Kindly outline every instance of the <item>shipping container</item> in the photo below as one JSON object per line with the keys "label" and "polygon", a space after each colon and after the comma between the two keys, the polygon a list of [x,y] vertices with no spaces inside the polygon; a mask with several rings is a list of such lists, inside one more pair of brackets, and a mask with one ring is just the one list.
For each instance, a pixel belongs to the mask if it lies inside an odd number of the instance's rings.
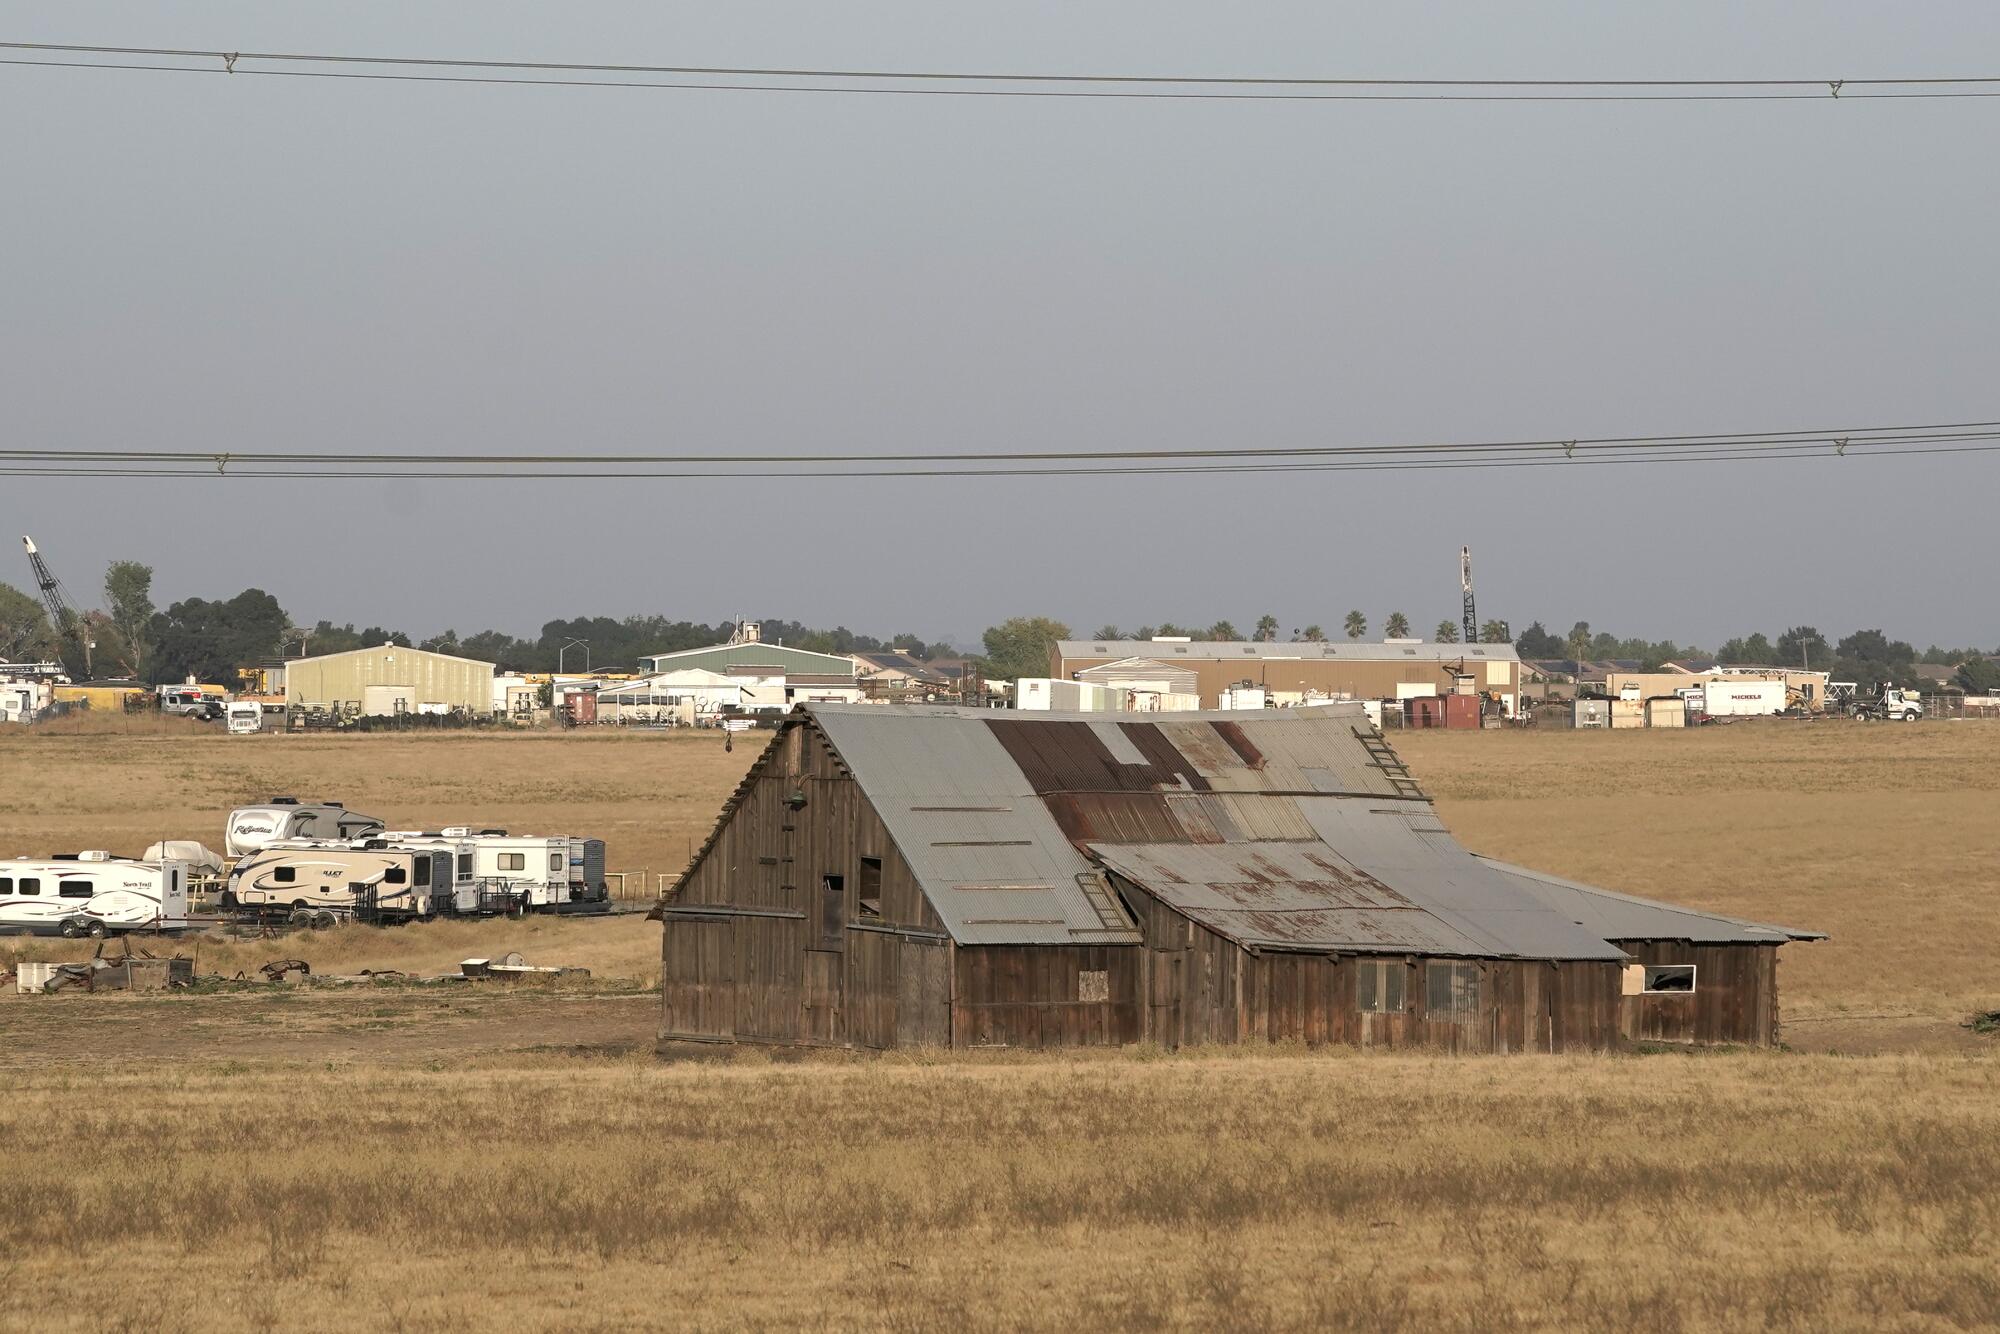
{"label": "shipping container", "polygon": [[1610,724],[1610,701],[1602,698],[1583,698],[1574,702],[1574,726],[1579,729],[1592,728],[1608,728]]}
{"label": "shipping container", "polygon": [[1405,724],[1411,728],[1437,728],[1445,725],[1444,700],[1434,695],[1411,697],[1403,701]]}
{"label": "shipping container", "polygon": [[1481,726],[1482,700],[1478,695],[1454,694],[1442,699],[1444,724],[1447,728],[1476,730]]}
{"label": "shipping container", "polygon": [[1621,697],[1606,701],[1609,712],[1609,727],[1620,730],[1641,728],[1646,725],[1645,701],[1635,697],[1629,698]]}
{"label": "shipping container", "polygon": [[1665,697],[1646,700],[1646,725],[1650,727],[1684,728],[1687,721],[1687,705],[1678,697]]}
{"label": "shipping container", "polygon": [[1747,679],[1741,680],[1720,679],[1708,682],[1703,689],[1703,711],[1712,717],[1741,716],[1760,716],[1782,713],[1786,706],[1787,688],[1783,681]]}

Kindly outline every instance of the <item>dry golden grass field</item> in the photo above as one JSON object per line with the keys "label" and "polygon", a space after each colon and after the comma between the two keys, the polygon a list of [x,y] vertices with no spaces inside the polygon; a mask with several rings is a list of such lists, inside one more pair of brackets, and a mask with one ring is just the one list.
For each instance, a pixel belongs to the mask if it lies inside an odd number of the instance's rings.
{"label": "dry golden grass field", "polygon": [[[197,942],[201,971],[230,973],[295,953],[324,973],[386,966],[427,973],[500,948],[594,969],[590,984],[513,988],[388,984],[155,995],[1,997],[0,1328],[776,1329],[1317,1328],[1971,1329],[2000,1327],[2000,1045],[1959,1025],[1971,1010],[2000,1007],[2000,726],[1822,724],[1609,734],[1408,734],[1395,739],[1456,833],[1474,849],[1617,888],[1830,931],[1832,941],[1786,947],[1781,971],[1788,1051],[1491,1059],[1294,1050],[810,1057],[734,1052],[707,1063],[662,1064],[650,1052],[659,927],[641,920],[493,922]],[[755,751],[708,736],[223,737],[208,729],[114,720],[75,733],[0,731],[0,841],[9,854],[218,836],[224,808],[276,792],[334,796],[405,826],[471,821],[604,835],[614,869],[672,871]],[[0,961],[87,953],[79,942],[0,940]]]}

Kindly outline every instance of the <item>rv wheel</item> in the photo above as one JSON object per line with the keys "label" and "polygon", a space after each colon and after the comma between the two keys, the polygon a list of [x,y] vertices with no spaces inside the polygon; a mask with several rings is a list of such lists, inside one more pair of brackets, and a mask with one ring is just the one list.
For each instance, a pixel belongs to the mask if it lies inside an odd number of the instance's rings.
{"label": "rv wheel", "polygon": [[66,939],[78,939],[82,934],[81,924],[73,920],[66,920],[61,923],[59,930],[62,937]]}
{"label": "rv wheel", "polygon": [[330,911],[321,911],[313,915],[311,923],[311,930],[325,930],[334,928],[338,923],[336,915]]}
{"label": "rv wheel", "polygon": [[83,928],[84,934],[90,938],[101,939],[107,935],[107,929],[103,921],[92,921]]}
{"label": "rv wheel", "polygon": [[289,924],[295,927],[303,927],[310,928],[314,920],[314,914],[308,909],[302,906],[295,906],[288,917]]}

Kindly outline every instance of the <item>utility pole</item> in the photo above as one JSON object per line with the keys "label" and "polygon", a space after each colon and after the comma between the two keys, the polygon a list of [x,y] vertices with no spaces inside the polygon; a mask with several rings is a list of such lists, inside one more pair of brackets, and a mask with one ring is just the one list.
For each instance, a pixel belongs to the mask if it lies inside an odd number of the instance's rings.
{"label": "utility pole", "polygon": [[1461,577],[1463,600],[1462,606],[1463,622],[1463,641],[1467,644],[1475,644],[1479,642],[1478,628],[1473,587],[1469,546],[1461,549]]}

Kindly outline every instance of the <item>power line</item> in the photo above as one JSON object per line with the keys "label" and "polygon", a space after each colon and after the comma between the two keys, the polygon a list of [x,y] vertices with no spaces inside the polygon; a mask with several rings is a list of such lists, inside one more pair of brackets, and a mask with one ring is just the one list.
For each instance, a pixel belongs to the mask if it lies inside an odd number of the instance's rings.
{"label": "power line", "polygon": [[1461,457],[1560,454],[1563,458],[1628,450],[1844,449],[2000,439],[2000,421],[1957,422],[1686,434],[1520,438],[1463,441],[1176,448],[999,450],[978,452],[722,453],[482,453],[117,449],[30,447],[0,449],[0,460],[89,463],[93,462],[178,463],[215,467],[265,464],[460,468],[483,465],[580,467],[661,465],[694,466],[820,467],[845,464],[918,464],[962,469],[991,464],[1214,464],[1245,460]]}
{"label": "power line", "polygon": [[[1841,78],[1569,79],[1412,78],[1006,72],[558,62],[14,42],[0,42],[0,49],[81,57],[124,57],[128,60],[4,59],[0,64],[62,68],[485,84],[878,95],[1137,98],[1174,100],[1641,101],[1827,100],[1833,98],[1940,98],[2000,96],[2000,75]],[[393,73],[389,70],[456,70],[470,73]],[[214,64],[160,64],[161,60],[200,60]],[[258,65],[337,67],[333,68],[262,68]],[[849,80],[844,86],[800,81]]]}
{"label": "power line", "polygon": [[[1957,443],[1912,446],[1861,441],[1706,446],[1665,452],[1649,447],[1571,457],[1562,455],[1321,461],[1293,459],[1259,463],[1143,463],[1138,465],[1065,467],[1041,464],[997,467],[955,467],[942,460],[934,467],[682,470],[641,468],[579,469],[553,456],[522,467],[442,470],[430,465],[407,468],[309,466],[235,466],[234,456],[208,456],[211,466],[189,466],[185,463],[125,461],[122,466],[99,466],[81,461],[0,464],[0,475],[57,478],[114,477],[159,478],[241,478],[318,480],[599,481],[604,480],[775,481],[841,478],[953,478],[1199,476],[1292,473],[1417,471],[1469,469],[1560,468],[1646,464],[1683,465],[1706,462],[1792,462],[2000,452],[2000,431],[1979,436],[1952,437]],[[213,463],[216,458],[228,459],[230,470]]]}

